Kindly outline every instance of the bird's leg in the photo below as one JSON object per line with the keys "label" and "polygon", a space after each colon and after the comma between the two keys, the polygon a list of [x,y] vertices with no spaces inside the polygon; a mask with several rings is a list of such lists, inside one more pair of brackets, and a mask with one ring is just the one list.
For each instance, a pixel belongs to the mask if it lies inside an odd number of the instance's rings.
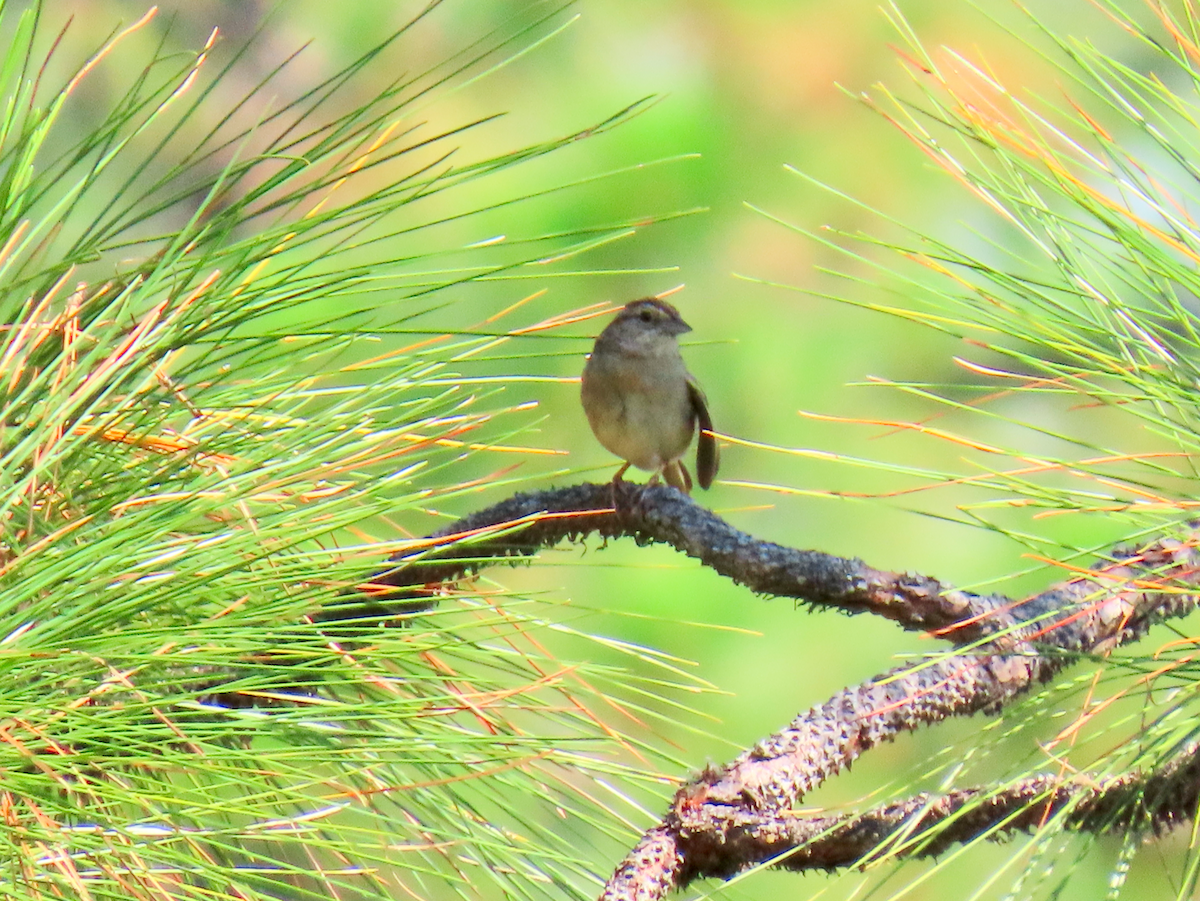
{"label": "bird's leg", "polygon": [[627,461],[618,469],[610,483],[610,498],[613,509],[617,510],[617,494],[618,486],[624,485],[622,477],[632,464]]}
{"label": "bird's leg", "polygon": [[685,494],[689,495],[692,488],[692,481],[691,476],[685,465],[681,461],[677,460],[666,464],[662,471],[666,482]]}

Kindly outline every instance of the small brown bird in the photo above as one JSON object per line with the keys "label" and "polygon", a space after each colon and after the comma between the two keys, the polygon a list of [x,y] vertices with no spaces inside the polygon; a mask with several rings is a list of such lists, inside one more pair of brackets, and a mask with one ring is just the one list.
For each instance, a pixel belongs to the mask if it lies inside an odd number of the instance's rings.
{"label": "small brown bird", "polygon": [[654,484],[660,472],[669,484],[689,494],[693,480],[681,460],[699,423],[696,465],[698,483],[706,490],[713,483],[720,461],[705,396],[683,362],[676,339],[691,330],[673,306],[663,300],[648,298],[628,303],[600,334],[583,370],[581,400],[592,430],[604,447],[626,461],[613,478],[617,483],[630,465],[653,472],[649,483]]}

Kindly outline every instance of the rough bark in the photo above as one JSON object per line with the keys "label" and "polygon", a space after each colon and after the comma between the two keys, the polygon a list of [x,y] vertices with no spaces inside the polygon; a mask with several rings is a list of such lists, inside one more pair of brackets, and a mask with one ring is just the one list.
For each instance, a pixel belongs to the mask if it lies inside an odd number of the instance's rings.
{"label": "rough bark", "polygon": [[906,629],[930,632],[951,645],[946,655],[888,672],[836,694],[720,768],[708,768],[680,791],[660,823],[648,830],[613,874],[603,895],[606,900],[659,898],[699,877],[727,877],[787,852],[783,865],[794,869],[847,867],[881,851],[897,830],[905,829],[904,855],[934,854],[954,842],[1030,828],[1061,811],[1075,829],[1164,828],[1194,815],[1200,766],[1196,747],[1190,745],[1153,773],[1134,773],[1099,787],[1041,775],[1001,788],[978,787],[896,801],[852,817],[797,817],[792,809],[805,795],[879,743],[948,717],[994,711],[1085,655],[1100,655],[1139,637],[1157,620],[1190,612],[1197,604],[1197,556],[1194,540],[1162,539],[1140,548],[1115,548],[1108,559],[1034,596],[1018,599],[960,591],[929,576],[875,569],[862,561],[755,539],[668,486],[580,485],[516,495],[435,532],[420,551],[397,557],[362,585],[359,597],[323,612],[323,619],[403,616],[429,607],[444,584],[495,562],[525,558],[565,540],[631,538],[639,544],[666,543],[753,592],[888,618]]}

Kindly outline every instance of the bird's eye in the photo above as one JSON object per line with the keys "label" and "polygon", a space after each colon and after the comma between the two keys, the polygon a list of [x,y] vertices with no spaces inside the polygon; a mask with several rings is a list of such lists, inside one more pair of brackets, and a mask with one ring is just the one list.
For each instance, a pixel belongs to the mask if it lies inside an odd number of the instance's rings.
{"label": "bird's eye", "polygon": [[653,321],[653,314],[648,310],[643,310],[639,315],[640,320],[645,323],[649,323]]}

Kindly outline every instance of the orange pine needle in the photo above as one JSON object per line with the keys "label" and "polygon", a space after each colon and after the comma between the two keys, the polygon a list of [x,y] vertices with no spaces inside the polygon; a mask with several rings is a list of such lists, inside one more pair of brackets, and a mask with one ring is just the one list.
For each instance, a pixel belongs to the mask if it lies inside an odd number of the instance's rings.
{"label": "orange pine needle", "polygon": [[[107,428],[100,431],[97,436],[100,440],[132,446],[162,454],[186,453],[194,451],[199,446],[196,442],[176,436],[136,434],[127,430],[116,428]],[[235,464],[238,459],[226,454],[202,453],[195,455],[194,462],[198,464],[228,466]],[[72,431],[76,436],[87,436],[95,433],[93,428],[86,426],[75,426]]]}
{"label": "orange pine needle", "polygon": [[798,411],[799,415],[812,420],[888,427],[893,429],[914,431],[987,453],[1002,455],[1007,453],[1001,449],[938,429],[907,422],[835,416],[804,411]]}
{"label": "orange pine needle", "polygon": [[30,221],[26,219],[19,222],[0,249],[0,265],[5,264],[17,243],[21,240],[28,231],[30,227]]}
{"label": "orange pine needle", "polygon": [[153,5],[140,19],[120,32],[85,63],[68,84],[63,92],[64,96],[70,95],[82,80],[123,40],[128,36],[139,30],[151,21],[157,13],[158,7]]}

